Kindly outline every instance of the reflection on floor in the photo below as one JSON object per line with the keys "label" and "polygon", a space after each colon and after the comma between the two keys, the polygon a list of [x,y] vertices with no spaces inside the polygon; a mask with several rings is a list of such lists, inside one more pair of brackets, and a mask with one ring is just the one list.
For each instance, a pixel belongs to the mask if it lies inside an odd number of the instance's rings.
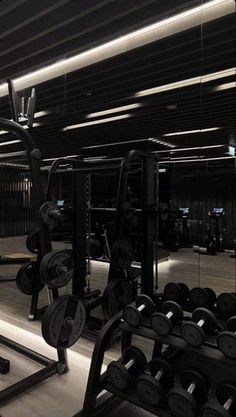
{"label": "reflection on floor", "polygon": [[[69,351],[70,373],[62,376],[54,376],[30,392],[1,407],[1,417],[70,417],[80,410],[82,405],[86,382],[93,346],[92,342],[81,338],[79,342]],[[235,291],[235,275],[236,265],[235,260],[230,258],[227,254],[220,254],[214,257],[194,254],[191,249],[182,249],[175,253],[171,254],[170,260],[159,265],[159,279],[160,291],[168,281],[184,282],[191,287],[199,285],[212,287],[219,293],[225,291]],[[30,298],[19,293],[14,282],[1,282],[1,277],[15,276],[19,265],[0,266],[0,332],[5,336],[24,344],[45,355],[54,358],[55,354],[54,350],[47,346],[41,336],[40,322],[31,322],[27,320]],[[26,359],[21,357],[0,346],[0,355],[11,360],[11,372],[7,375],[0,375],[0,389],[24,376],[37,370],[37,365]],[[91,279],[93,288],[103,288],[106,282],[108,265],[100,262],[93,262]],[[0,255],[16,251],[25,252],[25,238],[20,238],[0,240]],[[106,356],[106,363],[119,356],[118,346],[113,346]],[[136,344],[141,345],[148,356],[151,351],[151,345],[147,342],[138,340]],[[126,410],[123,405],[115,412],[114,417],[120,417],[126,415]],[[40,304],[47,303],[46,291],[42,291],[40,295]],[[53,248],[63,247],[61,243],[56,243]],[[129,407],[129,412],[134,409]],[[137,411],[131,414],[137,415]]]}

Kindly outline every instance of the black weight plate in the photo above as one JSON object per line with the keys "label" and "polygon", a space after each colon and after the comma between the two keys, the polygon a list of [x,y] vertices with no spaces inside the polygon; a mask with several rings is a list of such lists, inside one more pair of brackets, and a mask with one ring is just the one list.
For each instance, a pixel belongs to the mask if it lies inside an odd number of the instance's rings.
{"label": "black weight plate", "polygon": [[43,203],[39,210],[39,216],[41,220],[44,224],[53,225],[57,223],[60,217],[60,210],[55,202],[54,204],[53,201],[45,201],[47,202]]}
{"label": "black weight plate", "polygon": [[71,250],[52,250],[46,254],[43,258],[41,262],[40,269],[40,273],[41,279],[43,283],[51,288],[60,288],[65,286],[69,283],[72,278],[73,274],[73,258]]}
{"label": "black weight plate", "polygon": [[134,327],[138,327],[140,324],[142,320],[142,315],[136,307],[132,305],[129,305],[125,307],[123,313],[123,318],[130,326]]}
{"label": "black weight plate", "polygon": [[163,374],[161,378],[161,383],[164,387],[166,389],[170,387],[170,385],[174,380],[174,374],[173,369],[169,362],[168,362],[162,358],[153,358],[149,363],[149,369],[152,376],[155,377],[159,371],[163,371]]}
{"label": "black weight plate", "polygon": [[166,314],[169,312],[173,312],[173,316],[171,317],[171,321],[175,324],[176,324],[180,323],[183,318],[183,311],[180,305],[177,303],[173,301],[166,301],[162,306],[162,311],[165,315]]}
{"label": "black weight plate", "polygon": [[145,305],[145,309],[142,310],[142,315],[149,317],[153,313],[155,309],[155,305],[152,299],[148,296],[144,294],[141,294],[137,297],[136,302],[136,306],[138,307],[144,304]]}
{"label": "black weight plate", "polygon": [[221,405],[216,402],[208,402],[210,403],[205,404],[201,410],[201,417],[232,417],[232,414],[221,406]]}
{"label": "black weight plate", "polygon": [[227,328],[229,331],[236,332],[236,316],[232,316],[228,321],[227,324]]}
{"label": "black weight plate", "polygon": [[73,345],[80,337],[86,322],[86,310],[84,304],[78,297],[70,295],[64,295],[54,300],[48,307],[43,317],[42,324],[42,334],[46,342],[51,346],[58,349],[66,349]]}
{"label": "black weight plate", "polygon": [[188,322],[186,321],[181,327],[181,333],[183,338],[186,342],[188,344],[195,347],[199,347],[204,343],[205,339],[205,331],[194,322],[190,321]]}
{"label": "black weight plate", "polygon": [[[223,406],[228,399],[231,398],[235,401],[233,401],[234,405],[234,410],[236,406],[236,386],[229,382],[224,382],[219,385],[216,390],[216,395],[219,402],[222,406]],[[229,410],[232,411],[232,408]],[[232,416],[234,415],[232,412]]]}
{"label": "black weight plate", "polygon": [[26,242],[26,246],[29,252],[33,253],[34,254],[38,254],[38,253],[40,249],[40,238],[39,231],[35,231],[37,232],[31,232],[27,237]]}
{"label": "black weight plate", "polygon": [[156,312],[158,313],[154,313],[152,316],[151,322],[153,330],[159,335],[164,336],[166,336],[170,334],[173,328],[173,324],[171,320],[169,318],[168,319],[164,313],[162,313]]}
{"label": "black weight plate", "polygon": [[102,301],[102,308],[104,315],[106,319],[110,319],[112,317],[124,308],[124,307],[132,302],[134,298],[134,293],[132,285],[127,281],[123,279],[114,279],[109,282],[106,287],[103,294]]}
{"label": "black weight plate", "polygon": [[113,265],[117,268],[124,269],[129,269],[131,265],[134,260],[134,252],[133,247],[130,241],[125,239],[120,239],[115,242],[112,247],[111,252],[111,261]]}
{"label": "black weight plate", "polygon": [[198,417],[198,407],[195,398],[186,391],[185,391],[180,388],[175,388],[169,392],[167,397],[168,405],[172,415],[175,417]]}
{"label": "black weight plate", "polygon": [[180,286],[182,293],[181,298],[184,302],[185,301],[188,299],[190,291],[188,286],[184,283],[180,282],[179,284],[178,282],[179,288]]}
{"label": "black weight plate", "polygon": [[232,359],[236,359],[236,334],[232,332],[228,331],[226,331],[221,333],[220,333],[217,338],[217,342],[219,349],[223,352],[225,356],[230,358]]}
{"label": "black weight plate", "polygon": [[190,292],[190,297],[189,295],[190,302],[190,306],[194,309],[200,307],[207,307],[209,304],[209,297],[207,292],[205,289],[197,287],[194,287]]}
{"label": "black weight plate", "polygon": [[32,296],[35,292],[39,292],[44,288],[44,284],[38,279],[37,278],[39,274],[39,272],[36,263],[31,261],[27,263],[23,265],[22,265],[17,274],[16,279],[16,285],[17,287],[23,294]]}
{"label": "black weight plate", "polygon": [[135,361],[135,365],[130,368],[129,370],[130,374],[137,376],[144,372],[147,365],[147,360],[142,350],[134,346],[129,346],[124,350],[123,357],[123,363],[127,363],[132,359],[136,360]]}
{"label": "black weight plate", "polygon": [[228,317],[232,315],[236,312],[236,297],[234,294],[228,293],[223,293],[219,295],[217,299],[217,305],[220,312],[224,315],[228,316]]}
{"label": "black weight plate", "polygon": [[158,381],[150,375],[141,375],[138,379],[136,388],[139,396],[143,402],[152,406],[158,407],[161,404],[163,396],[163,391],[162,386],[159,381]]}
{"label": "black weight plate", "polygon": [[102,241],[103,240],[98,237],[91,237],[90,240],[90,255],[92,259],[98,259],[102,257],[103,255],[104,249],[103,251],[104,245]]}
{"label": "black weight plate", "polygon": [[199,400],[197,401],[201,403],[205,401],[206,401],[208,393],[208,387],[209,385],[207,380],[205,376],[197,371],[197,370],[192,369],[188,369],[186,372],[182,373],[180,377],[181,383],[186,391],[193,382],[196,386],[196,387],[194,391],[194,396]]}
{"label": "black weight plate", "polygon": [[117,361],[113,361],[108,365],[107,370],[107,374],[108,380],[113,386],[119,390],[124,391],[126,390],[129,384],[131,377],[131,376],[122,363]]}
{"label": "black weight plate", "polygon": [[166,285],[164,288],[164,298],[167,300],[174,301],[178,301],[181,297],[181,289],[179,285],[179,284],[172,282],[167,284]]}
{"label": "black weight plate", "polygon": [[206,287],[208,288],[205,287],[204,289],[207,291],[209,298],[209,306],[212,306],[210,307],[214,306],[214,305],[216,301],[216,294],[214,290],[210,288]]}
{"label": "black weight plate", "polygon": [[217,325],[217,321],[215,316],[214,315],[211,311],[207,309],[202,307],[203,308],[198,308],[193,311],[192,316],[193,320],[197,323],[199,321],[203,319],[205,322],[204,324],[204,328],[208,331],[210,331],[216,328]]}

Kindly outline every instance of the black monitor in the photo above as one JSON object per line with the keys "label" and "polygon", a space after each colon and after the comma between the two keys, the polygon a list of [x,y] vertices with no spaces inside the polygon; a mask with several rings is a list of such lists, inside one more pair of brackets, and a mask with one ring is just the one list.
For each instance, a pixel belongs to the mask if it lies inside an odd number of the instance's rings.
{"label": "black monitor", "polygon": [[189,215],[190,208],[188,207],[180,207],[179,210],[179,216],[182,218],[187,218]]}

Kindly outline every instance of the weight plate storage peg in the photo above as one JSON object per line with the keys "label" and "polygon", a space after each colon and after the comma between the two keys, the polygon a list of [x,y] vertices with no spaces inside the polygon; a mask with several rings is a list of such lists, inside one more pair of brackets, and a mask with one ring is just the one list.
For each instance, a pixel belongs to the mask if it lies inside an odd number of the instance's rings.
{"label": "weight plate storage peg", "polygon": [[49,305],[43,317],[42,324],[42,335],[46,342],[51,346],[58,349],[64,349],[68,348],[77,342],[85,326],[86,320],[86,310],[83,303],[79,297],[70,295],[65,295],[57,298]]}
{"label": "weight plate storage peg", "polygon": [[32,295],[36,292],[40,292],[44,287],[44,285],[39,278],[39,269],[37,263],[35,262],[30,261],[25,264],[23,264],[17,273],[16,280],[16,285],[17,287],[23,294],[31,296]]}
{"label": "weight plate storage peg", "polygon": [[220,385],[216,390],[216,397],[218,402],[214,401],[210,401],[204,405],[201,411],[201,417],[234,417],[236,414],[236,386],[231,383],[224,382],[220,384]]}
{"label": "weight plate storage peg", "polygon": [[177,303],[173,301],[166,301],[162,306],[162,312],[157,312],[152,315],[151,324],[152,322],[152,327],[155,332],[160,335],[165,336],[169,335],[172,331],[174,326],[180,324],[183,318],[183,311],[180,305]]}
{"label": "weight plate storage peg", "polygon": [[199,347],[205,342],[206,334],[212,331],[217,329],[218,325],[217,326],[217,321],[214,315],[211,311],[204,308],[198,308],[192,313],[192,317],[193,321],[187,321],[182,324],[181,329],[181,333],[184,340],[190,345],[195,347]]}
{"label": "weight plate storage peg", "polygon": [[185,283],[177,283],[171,282],[167,284],[166,284],[164,288],[164,296],[165,300],[178,302],[182,304],[186,304],[188,300],[190,291],[188,287]]}
{"label": "weight plate storage peg", "polygon": [[57,224],[60,218],[61,213],[56,203],[49,201],[44,203],[43,203],[39,211],[39,216],[41,220],[44,224],[50,225],[54,225]]}
{"label": "weight plate storage peg", "polygon": [[122,270],[130,268],[132,263],[134,260],[134,253],[133,246],[129,240],[124,239],[120,239],[115,242],[112,247],[111,252],[111,261],[113,265],[117,268],[122,269]]}
{"label": "weight plate storage peg", "polygon": [[175,417],[198,417],[200,407],[206,402],[208,393],[208,383],[205,377],[197,371],[193,370],[188,370],[183,374],[181,375],[180,380],[182,387],[176,387],[169,391],[167,398],[168,404],[171,414]]}
{"label": "weight plate storage peg", "polygon": [[228,321],[227,324],[227,331],[224,331],[219,334],[217,338],[217,343],[218,347],[223,354],[227,357],[232,359],[236,359],[236,316],[232,316]]}
{"label": "weight plate storage peg", "polygon": [[37,232],[31,232],[27,237],[26,242],[26,246],[29,252],[33,253],[34,254],[38,254],[40,249],[40,238],[39,231],[35,231]]}
{"label": "weight plate storage peg", "polygon": [[107,285],[103,293],[102,300],[102,308],[105,319],[108,320],[120,311],[128,304],[132,303],[134,299],[134,290],[132,284],[128,280],[122,279],[112,279]]}
{"label": "weight plate storage peg", "polygon": [[130,346],[125,349],[123,356],[120,360],[116,361],[112,361],[107,368],[107,372],[108,382],[118,390],[122,391],[126,391],[130,386],[133,378],[136,383],[136,378],[141,375],[144,371],[147,365],[147,360],[144,354],[140,349],[136,347]]}
{"label": "weight plate storage peg", "polygon": [[123,318],[130,326],[134,327],[138,327],[145,318],[150,318],[153,313],[155,309],[155,305],[153,301],[149,296],[142,294],[141,295],[137,297],[135,305],[132,304],[125,307],[123,313]]}
{"label": "weight plate storage peg", "polygon": [[213,307],[216,301],[216,295],[214,291],[210,288],[205,288],[195,287],[190,291],[189,300],[190,306],[193,310],[199,307],[206,307],[210,308]]}
{"label": "weight plate storage peg", "polygon": [[221,314],[226,317],[230,317],[234,314],[236,314],[236,294],[232,293],[223,293],[219,295],[217,299],[217,306],[220,314]]}
{"label": "weight plate storage peg", "polygon": [[172,368],[169,362],[161,358],[153,358],[149,364],[149,368],[150,374],[145,374],[141,375],[138,379],[136,388],[139,396],[143,402],[152,406],[159,407],[163,400],[165,393],[172,387],[174,380],[174,373]]}
{"label": "weight plate storage peg", "polygon": [[41,281],[46,285],[51,288],[61,288],[65,286],[69,283],[72,278],[74,269],[73,268],[73,255],[71,250],[52,250],[45,255],[41,261],[40,270]]}

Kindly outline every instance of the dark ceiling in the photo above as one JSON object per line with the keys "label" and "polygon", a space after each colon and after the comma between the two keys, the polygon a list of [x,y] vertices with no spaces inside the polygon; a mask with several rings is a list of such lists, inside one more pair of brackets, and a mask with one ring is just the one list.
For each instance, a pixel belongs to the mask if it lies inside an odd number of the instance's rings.
{"label": "dark ceiling", "polygon": [[[45,158],[83,153],[87,156],[121,155],[131,148],[143,148],[157,151],[169,150],[168,146],[141,140],[153,137],[180,147],[190,147],[226,144],[235,139],[235,121],[236,107],[235,88],[214,92],[214,86],[224,83],[235,81],[235,75],[222,79],[142,97],[133,97],[137,91],[235,67],[236,15],[232,7],[232,13],[207,23],[199,19],[199,26],[186,30],[139,48],[43,83],[37,86],[37,111],[49,110],[51,114],[36,120],[41,126],[33,128],[33,134]],[[39,1],[25,0],[1,0],[0,5],[0,84],[9,78],[13,79],[61,59],[66,58],[147,25],[205,2],[199,0],[183,2],[179,0],[158,1],[150,0],[85,0],[43,0]],[[132,117],[114,122],[63,132],[62,127],[85,122],[85,114],[138,102],[143,106],[132,111]],[[221,129],[212,132],[164,137],[165,133],[210,128],[221,127]],[[8,98],[3,96],[0,100],[0,116],[10,118]],[[16,151],[22,148],[19,144],[1,147],[0,152]],[[4,142],[10,139],[11,135],[2,135],[0,141]],[[101,146],[118,142],[115,146]],[[204,156],[210,152],[205,149]]]}

